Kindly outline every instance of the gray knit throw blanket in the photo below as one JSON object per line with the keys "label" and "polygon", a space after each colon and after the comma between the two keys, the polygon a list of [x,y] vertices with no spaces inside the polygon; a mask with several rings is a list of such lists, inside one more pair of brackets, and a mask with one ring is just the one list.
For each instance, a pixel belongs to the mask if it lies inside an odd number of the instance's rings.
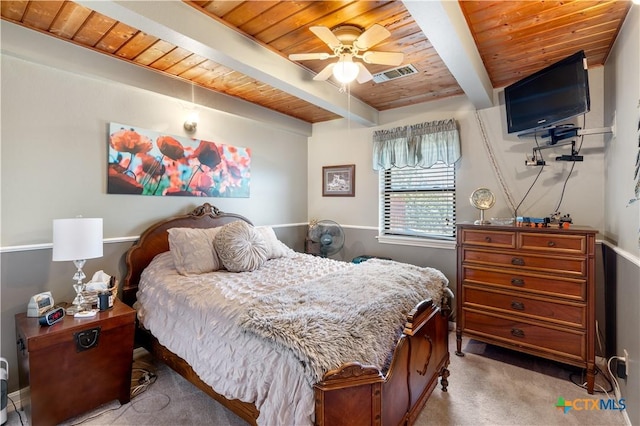
{"label": "gray knit throw blanket", "polygon": [[301,283],[291,283],[291,287],[258,297],[240,317],[240,324],[245,330],[292,351],[302,362],[309,380],[312,384],[320,381],[326,372],[348,362],[359,362],[365,365],[374,365],[382,371],[386,366],[409,313],[420,301],[430,298],[438,306],[449,281],[439,270],[379,259],[371,259],[364,262],[334,273]]}

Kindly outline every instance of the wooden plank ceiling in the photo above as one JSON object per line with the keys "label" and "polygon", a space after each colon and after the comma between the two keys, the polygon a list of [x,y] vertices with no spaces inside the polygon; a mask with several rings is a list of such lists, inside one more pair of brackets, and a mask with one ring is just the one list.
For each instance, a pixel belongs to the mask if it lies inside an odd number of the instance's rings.
{"label": "wooden plank ceiling", "polygon": [[[331,28],[343,24],[354,24],[365,29],[376,23],[385,26],[392,35],[375,46],[373,50],[400,52],[405,54],[403,65],[411,64],[418,70],[417,74],[381,83],[350,84],[350,94],[376,110],[381,111],[464,94],[463,90],[422,30],[429,22],[415,22],[402,1],[240,1],[216,0],[184,2],[210,18],[253,39],[259,48],[271,50],[286,58],[290,53],[331,52],[308,28],[314,24]],[[163,38],[91,9],[91,2],[80,4],[69,1],[1,1],[1,14],[3,19],[146,68],[192,82],[205,88],[239,98],[311,123],[339,118],[338,114],[291,91],[282,90]],[[585,50],[590,67],[603,65],[630,6],[631,1],[580,1],[459,1],[460,9],[468,26],[493,88],[503,87],[581,49]],[[299,63],[314,74],[326,67],[328,61],[314,60]],[[366,64],[371,73],[386,71],[390,66]],[[164,1],[154,7],[162,8]]]}

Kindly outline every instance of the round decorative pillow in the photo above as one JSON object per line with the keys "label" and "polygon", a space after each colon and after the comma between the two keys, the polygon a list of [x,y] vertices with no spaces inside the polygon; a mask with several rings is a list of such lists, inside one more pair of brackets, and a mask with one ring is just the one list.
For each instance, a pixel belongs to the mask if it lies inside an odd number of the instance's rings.
{"label": "round decorative pillow", "polygon": [[214,239],[214,245],[221,262],[226,269],[233,272],[241,272],[252,271],[260,268],[267,259],[268,247],[260,232],[244,221],[235,221],[221,227],[219,232]]}

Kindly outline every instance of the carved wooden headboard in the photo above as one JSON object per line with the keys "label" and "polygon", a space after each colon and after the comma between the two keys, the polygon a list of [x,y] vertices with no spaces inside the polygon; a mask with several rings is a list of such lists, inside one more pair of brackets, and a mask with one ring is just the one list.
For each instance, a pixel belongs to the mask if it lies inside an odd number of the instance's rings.
{"label": "carved wooden headboard", "polygon": [[127,252],[125,261],[127,272],[122,284],[122,301],[131,306],[135,303],[139,280],[143,270],[147,267],[156,255],[169,250],[167,230],[171,228],[209,228],[218,227],[231,222],[239,220],[252,224],[250,220],[241,215],[223,212],[208,203],[204,203],[188,214],[163,220],[151,226],[141,234],[140,238]]}

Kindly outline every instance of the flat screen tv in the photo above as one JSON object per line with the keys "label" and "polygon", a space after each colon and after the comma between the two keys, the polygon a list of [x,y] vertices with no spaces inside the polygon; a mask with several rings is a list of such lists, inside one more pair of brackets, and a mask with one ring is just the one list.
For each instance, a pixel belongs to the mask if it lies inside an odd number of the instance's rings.
{"label": "flat screen tv", "polygon": [[584,51],[580,51],[508,86],[504,90],[508,133],[524,133],[553,125],[590,111],[590,100],[586,57]]}

